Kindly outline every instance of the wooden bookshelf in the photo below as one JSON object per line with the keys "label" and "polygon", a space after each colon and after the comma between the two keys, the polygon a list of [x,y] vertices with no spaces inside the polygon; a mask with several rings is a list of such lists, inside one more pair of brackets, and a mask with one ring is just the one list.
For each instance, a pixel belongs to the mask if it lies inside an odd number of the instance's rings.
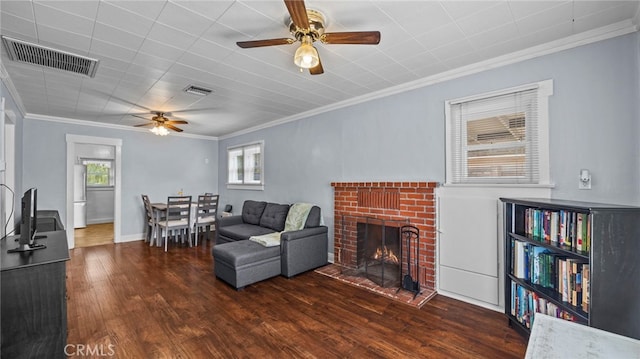
{"label": "wooden bookshelf", "polygon": [[640,208],[628,206],[549,199],[526,199],[500,198],[504,205],[505,247],[505,312],[510,326],[528,338],[536,313],[542,313],[640,340]]}

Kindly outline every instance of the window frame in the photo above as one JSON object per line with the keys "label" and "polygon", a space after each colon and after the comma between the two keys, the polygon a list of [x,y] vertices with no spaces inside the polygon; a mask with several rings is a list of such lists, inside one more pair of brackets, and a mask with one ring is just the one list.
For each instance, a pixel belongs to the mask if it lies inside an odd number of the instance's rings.
{"label": "window frame", "polygon": [[[227,158],[226,165],[227,179],[226,184],[228,189],[260,190],[264,190],[264,166],[265,162],[264,149],[264,140],[238,145],[231,146],[227,147]],[[259,154],[259,165],[260,179],[256,181],[245,181],[247,174],[247,169],[245,163],[245,151],[255,148],[257,145],[260,149]],[[231,177],[231,170],[232,170],[230,158],[232,152],[238,151],[238,149],[242,151],[243,164],[244,169],[242,182],[232,182]]]}
{"label": "window frame", "polygon": [[[509,88],[445,101],[445,130],[446,134],[445,159],[446,164],[445,179],[445,186],[541,186],[545,187],[552,186],[550,181],[549,158],[549,98],[553,93],[553,80],[545,80],[538,82]],[[538,178],[536,182],[528,183],[521,183],[518,179],[500,178],[490,178],[470,179],[466,176],[459,181],[454,181],[454,167],[463,166],[466,171],[467,165],[467,153],[457,153],[454,137],[466,138],[466,128],[456,128],[453,121],[457,121],[452,116],[452,107],[465,102],[488,99],[493,97],[512,94],[535,89],[537,98],[537,140],[538,164],[536,169]],[[531,147],[530,138],[527,137],[525,147]],[[528,155],[525,161],[530,162]],[[456,157],[460,160],[455,161]]]}

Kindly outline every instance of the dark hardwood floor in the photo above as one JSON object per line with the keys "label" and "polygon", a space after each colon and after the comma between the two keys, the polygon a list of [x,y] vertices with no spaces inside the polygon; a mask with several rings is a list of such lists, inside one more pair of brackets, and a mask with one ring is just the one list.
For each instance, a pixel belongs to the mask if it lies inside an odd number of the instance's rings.
{"label": "dark hardwood floor", "polygon": [[113,349],[117,358],[247,358],[282,357],[329,358],[339,357],[365,358],[523,358],[527,343],[508,326],[502,314],[438,295],[419,310],[313,272],[308,272],[290,279],[278,277],[252,285],[241,291],[237,291],[214,277],[210,243],[194,248],[171,246],[168,253],[141,241],[73,249],[67,266],[68,310],[68,343],[103,348],[103,353]]}

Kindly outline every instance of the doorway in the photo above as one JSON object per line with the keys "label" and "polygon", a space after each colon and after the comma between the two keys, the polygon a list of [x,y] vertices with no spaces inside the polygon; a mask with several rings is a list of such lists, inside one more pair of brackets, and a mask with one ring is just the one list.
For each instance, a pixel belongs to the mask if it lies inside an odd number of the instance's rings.
{"label": "doorway", "polygon": [[[114,172],[113,181],[113,222],[111,226],[102,226],[100,233],[111,231],[112,235],[112,242],[116,243],[120,242],[121,236],[121,153],[122,139],[75,135],[67,134],[66,138],[67,144],[67,205],[66,228],[71,229],[75,227],[74,222],[75,217],[74,200],[74,191],[77,185],[75,178],[75,169],[84,148],[94,146],[111,146],[113,149],[113,168]],[[69,244],[69,248],[75,248],[76,244],[75,231],[67,230],[67,237]]]}
{"label": "doorway", "polygon": [[114,165],[115,147],[95,144],[76,144],[76,164],[74,170],[74,230],[76,247],[82,247],[102,244],[113,243],[114,204],[115,170]]}

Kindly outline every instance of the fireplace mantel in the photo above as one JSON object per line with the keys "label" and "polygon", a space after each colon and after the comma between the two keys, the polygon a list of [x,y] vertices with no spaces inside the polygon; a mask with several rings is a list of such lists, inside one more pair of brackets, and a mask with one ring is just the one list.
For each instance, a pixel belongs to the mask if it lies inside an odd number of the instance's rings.
{"label": "fireplace mantel", "polygon": [[332,182],[331,185],[334,189],[334,260],[336,264],[346,266],[355,260],[356,244],[357,221],[346,221],[343,226],[343,218],[371,217],[383,220],[406,221],[420,229],[420,239],[419,258],[420,276],[418,280],[422,288],[435,289],[435,247],[436,239],[435,222],[436,218],[435,203],[435,188],[439,186],[437,182]]}

